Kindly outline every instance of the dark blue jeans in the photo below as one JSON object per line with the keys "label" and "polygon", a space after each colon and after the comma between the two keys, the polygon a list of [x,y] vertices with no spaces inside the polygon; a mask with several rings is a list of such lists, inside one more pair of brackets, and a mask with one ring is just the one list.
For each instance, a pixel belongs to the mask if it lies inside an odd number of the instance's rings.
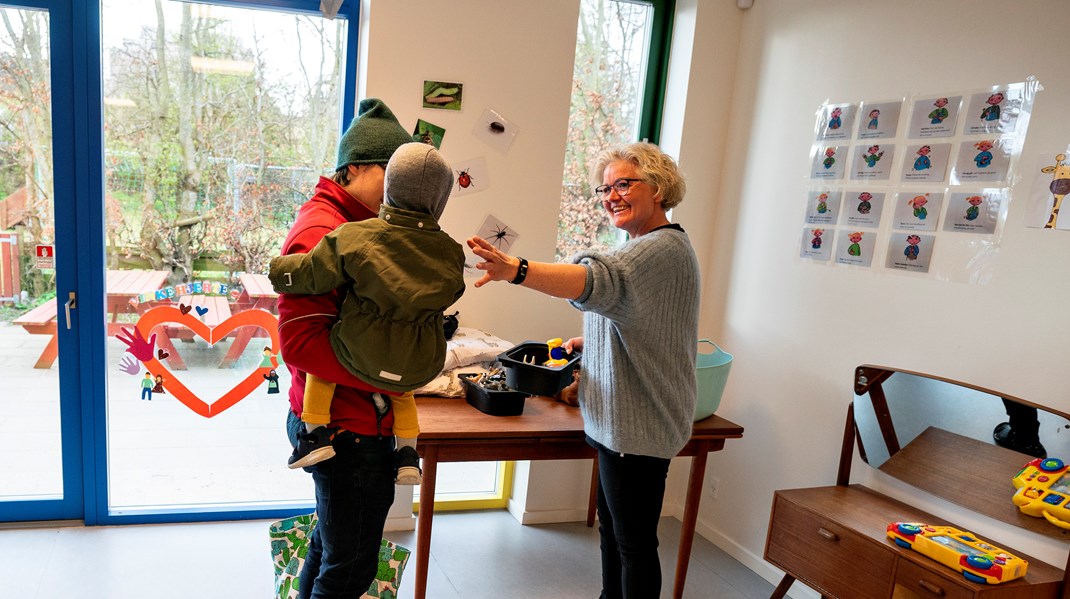
{"label": "dark blue jeans", "polygon": [[[319,522],[313,532],[309,551],[300,576],[300,599],[355,599],[367,591],[377,572],[379,549],[388,512],[395,498],[394,437],[387,434],[381,438],[359,436],[343,431],[335,439],[336,456],[305,469],[312,474],[315,486],[316,506]],[[291,444],[296,445],[298,433],[304,430],[304,424],[291,411],[287,421],[287,431]]]}
{"label": "dark blue jeans", "polygon": [[657,548],[659,544],[657,534],[663,501],[666,478],[670,460],[638,455],[622,455],[607,449],[588,437],[587,442],[598,450],[599,468],[599,480],[597,504],[601,545],[602,585],[601,599],[647,599],[660,597],[661,569]]}

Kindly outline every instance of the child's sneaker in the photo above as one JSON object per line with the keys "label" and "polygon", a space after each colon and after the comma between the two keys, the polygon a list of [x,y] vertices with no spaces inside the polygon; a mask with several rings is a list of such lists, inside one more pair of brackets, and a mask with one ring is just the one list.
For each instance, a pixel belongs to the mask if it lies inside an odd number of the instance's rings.
{"label": "child's sneaker", "polygon": [[395,462],[397,465],[397,473],[395,481],[397,485],[419,485],[422,481],[422,471],[419,466],[419,456],[414,448],[408,446],[404,446],[395,452]]}
{"label": "child's sneaker", "polygon": [[295,469],[310,466],[335,456],[335,451],[332,445],[333,438],[338,433],[336,428],[322,426],[298,435],[298,444],[288,460],[288,468]]}

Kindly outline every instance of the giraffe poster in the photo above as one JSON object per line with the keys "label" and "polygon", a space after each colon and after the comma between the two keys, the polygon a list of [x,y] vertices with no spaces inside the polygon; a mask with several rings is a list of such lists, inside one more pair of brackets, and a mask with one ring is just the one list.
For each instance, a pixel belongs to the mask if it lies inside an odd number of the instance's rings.
{"label": "giraffe poster", "polygon": [[1070,192],[1070,143],[1066,148],[1039,153],[1033,167],[1026,171],[1031,182],[1029,197],[1029,211],[1026,217],[1026,223],[1029,227],[1059,230],[1070,230],[1070,209],[1060,212],[1069,203],[1065,199]]}

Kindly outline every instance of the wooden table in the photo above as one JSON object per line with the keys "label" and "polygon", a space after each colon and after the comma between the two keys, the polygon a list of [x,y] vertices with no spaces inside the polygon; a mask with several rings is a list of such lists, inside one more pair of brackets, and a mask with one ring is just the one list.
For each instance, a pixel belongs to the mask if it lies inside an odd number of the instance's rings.
{"label": "wooden table", "polygon": [[[502,417],[485,415],[467,404],[462,398],[417,397],[421,433],[417,447],[423,458],[423,480],[421,485],[417,531],[415,599],[425,599],[433,516],[437,465],[442,462],[566,459],[594,458],[597,452],[585,442],[582,419],[578,409],[543,397],[528,397],[521,416]],[[743,437],[743,427],[715,415],[695,423],[691,439],[678,456],[693,456],[682,524],[673,593],[675,599],[682,597],[696,522],[708,453],[722,449],[726,439]]]}
{"label": "wooden table", "polygon": [[[237,311],[256,309],[264,310],[277,315],[277,308],[278,296],[266,275],[253,273],[244,273],[239,276],[239,281],[242,287],[242,291],[237,302]],[[267,336],[255,327],[242,326],[238,329],[230,346],[219,368],[227,368],[241,357],[251,339],[257,336]]]}
{"label": "wooden table", "polygon": [[[106,308],[111,317],[107,327],[107,335],[116,336],[123,326],[133,330],[134,323],[124,323],[117,321],[120,314],[140,314],[153,305],[150,301],[132,307],[129,301],[141,294],[154,292],[163,286],[170,274],[166,271],[134,270],[107,270],[106,275]],[[58,355],[57,303],[55,297],[12,322],[19,325],[32,334],[49,334],[51,338],[36,361],[35,368],[47,369],[51,367]]]}

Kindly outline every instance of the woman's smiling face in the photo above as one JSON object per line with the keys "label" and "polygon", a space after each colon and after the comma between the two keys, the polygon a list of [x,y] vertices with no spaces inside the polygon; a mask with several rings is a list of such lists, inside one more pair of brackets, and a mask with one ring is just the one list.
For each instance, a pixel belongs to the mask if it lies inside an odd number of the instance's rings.
{"label": "woman's smiling face", "polygon": [[[603,207],[608,211],[615,227],[624,230],[633,238],[638,237],[657,227],[669,223],[661,206],[661,196],[651,184],[643,180],[632,183],[627,193],[622,197],[614,190],[610,190],[609,195],[601,198]],[[615,182],[621,179],[645,179],[637,166],[627,161],[617,161],[609,164],[603,173],[602,181],[604,185],[613,186]]]}

